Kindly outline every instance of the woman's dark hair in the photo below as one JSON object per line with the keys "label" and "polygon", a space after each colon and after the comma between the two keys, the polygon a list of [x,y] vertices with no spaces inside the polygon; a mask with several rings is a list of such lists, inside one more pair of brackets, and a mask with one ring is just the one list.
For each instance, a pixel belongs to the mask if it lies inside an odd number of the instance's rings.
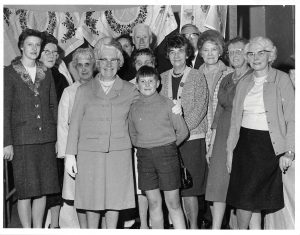
{"label": "woman's dark hair", "polygon": [[136,81],[138,84],[139,79],[143,77],[154,77],[154,78],[157,82],[159,79],[159,75],[158,71],[154,68],[149,66],[142,66],[137,72],[136,77]]}
{"label": "woman's dark hair", "polygon": [[249,41],[249,40],[239,36],[236,36],[238,37],[233,38],[226,42],[224,49],[225,54],[225,58],[227,61],[228,62],[229,62],[228,51],[228,49],[229,45],[234,44],[240,42],[244,44],[244,47]]}
{"label": "woman's dark hair", "polygon": [[43,40],[42,35],[40,31],[33,29],[26,28],[26,29],[22,31],[23,32],[19,35],[18,42],[18,47],[22,55],[22,53],[23,53],[21,49],[22,46],[23,48],[24,41],[25,41],[27,37],[32,36],[33,36],[37,37],[41,39],[41,43]]}
{"label": "woman's dark hair", "polygon": [[223,36],[217,31],[215,30],[208,30],[201,33],[197,44],[198,48],[198,49],[200,52],[205,42],[209,41],[214,43],[218,46],[221,57],[224,51],[224,48],[225,44]]}
{"label": "woman's dark hair", "polygon": [[177,34],[167,38],[166,47],[166,56],[168,60],[169,58],[168,56],[172,48],[180,48],[185,47],[187,59],[187,61],[192,61],[194,58],[194,51],[193,47],[190,43],[188,39],[184,36],[179,34]]}
{"label": "woman's dark hair", "polygon": [[121,35],[115,39],[119,41],[119,39],[123,39],[123,38],[128,40],[130,42],[131,46],[134,46],[132,38],[129,34],[123,34]]}
{"label": "woman's dark hair", "polygon": [[135,64],[138,56],[142,55],[146,55],[150,57],[152,59],[154,67],[156,67],[157,64],[155,55],[154,55],[153,51],[149,48],[142,48],[144,49],[135,50],[132,55],[132,64],[133,62],[132,66],[135,67]]}
{"label": "woman's dark hair", "polygon": [[51,43],[56,45],[57,47],[58,52],[60,60],[61,59],[64,57],[64,51],[58,44],[58,40],[51,34],[46,31],[45,31],[41,33],[43,40],[41,47],[41,52],[42,52],[47,44]]}

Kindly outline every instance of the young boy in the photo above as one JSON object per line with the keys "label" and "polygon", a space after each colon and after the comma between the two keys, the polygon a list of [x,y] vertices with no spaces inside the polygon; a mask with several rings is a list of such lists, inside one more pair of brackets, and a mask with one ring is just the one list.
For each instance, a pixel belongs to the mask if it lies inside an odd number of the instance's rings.
{"label": "young boy", "polygon": [[179,189],[181,185],[180,176],[180,168],[177,150],[177,146],[183,142],[188,135],[188,129],[182,115],[172,113],[173,102],[167,98],[158,94],[157,89],[160,84],[157,71],[153,67],[143,66],[138,71],[136,77],[137,82],[136,85],[141,94],[140,98],[132,105],[129,115],[129,131],[132,143],[137,148],[138,168],[138,176],[139,188],[145,191],[149,203],[149,207],[151,223],[153,228],[163,229],[162,196],[161,198],[160,189],[164,192],[165,199],[168,210],[175,229],[185,228],[185,222],[183,213],[180,202]]}

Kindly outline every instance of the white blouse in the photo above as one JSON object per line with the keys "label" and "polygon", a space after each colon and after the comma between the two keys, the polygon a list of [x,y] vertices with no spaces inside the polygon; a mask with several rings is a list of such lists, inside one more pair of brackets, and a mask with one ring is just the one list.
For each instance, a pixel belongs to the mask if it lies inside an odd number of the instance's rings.
{"label": "white blouse", "polygon": [[253,87],[246,96],[244,102],[244,108],[243,113],[242,126],[246,128],[258,130],[262,130],[266,131],[269,130],[266,115],[264,103],[263,98],[263,85],[266,81],[267,76],[262,76],[264,77],[254,77],[254,83],[255,83]]}

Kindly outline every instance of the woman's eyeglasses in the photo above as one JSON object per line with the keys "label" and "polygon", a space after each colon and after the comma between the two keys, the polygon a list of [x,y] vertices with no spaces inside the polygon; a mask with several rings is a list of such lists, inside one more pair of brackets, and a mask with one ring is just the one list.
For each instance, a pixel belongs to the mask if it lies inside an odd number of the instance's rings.
{"label": "woman's eyeglasses", "polygon": [[54,57],[58,55],[58,52],[56,51],[45,50],[42,52],[44,52],[46,56],[48,56],[53,55]]}
{"label": "woman's eyeglasses", "polygon": [[106,65],[109,63],[116,64],[118,64],[116,63],[120,60],[117,58],[108,59],[106,58],[103,58],[96,60],[98,62],[99,60],[101,64]]}
{"label": "woman's eyeglasses", "polygon": [[238,50],[233,50],[227,51],[226,55],[227,54],[229,56],[239,55],[237,56],[243,55],[244,50],[242,49],[236,49]]}
{"label": "woman's eyeglasses", "polygon": [[262,51],[254,52],[247,52],[247,57],[251,59],[252,59],[256,56],[259,58],[261,58],[265,56],[266,54],[267,53],[272,51],[264,50],[260,50]]}

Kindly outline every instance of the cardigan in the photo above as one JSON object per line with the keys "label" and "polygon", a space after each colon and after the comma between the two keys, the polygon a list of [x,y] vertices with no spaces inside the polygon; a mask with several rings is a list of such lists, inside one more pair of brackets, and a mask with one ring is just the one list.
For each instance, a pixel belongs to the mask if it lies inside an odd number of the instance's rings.
{"label": "cardigan", "polygon": [[[205,138],[205,134],[207,131],[207,121],[206,114],[207,116],[208,96],[208,89],[206,81],[204,77],[195,69],[191,69],[189,73],[183,86],[181,97],[181,103],[183,110],[183,116],[186,123],[190,132],[190,138],[193,138],[193,136],[200,136],[200,138]],[[160,92],[163,96],[168,97],[169,77],[172,69],[161,74],[161,80],[162,88]]]}
{"label": "cardigan", "polygon": [[172,113],[172,108],[174,105],[172,101],[156,92],[150,96],[145,96],[141,95],[140,97],[131,107],[129,115],[129,131],[132,143],[135,147],[149,148],[161,146],[174,142],[176,142],[177,146],[181,144],[188,135],[188,130],[185,122],[182,116],[178,114],[177,115]]}
{"label": "cardigan", "polygon": [[130,149],[132,147],[129,135],[128,126],[128,115],[131,104],[139,97],[139,92],[133,84],[123,80],[117,76],[113,86],[107,95],[104,92],[96,75],[95,78],[86,83],[81,85],[77,90],[71,117],[66,150],[66,154],[76,155],[78,151],[105,152]]}
{"label": "cardigan", "polygon": [[[281,71],[270,67],[267,79],[263,86],[263,97],[266,113],[270,137],[276,155],[279,155],[287,151],[295,151],[295,94],[293,86],[288,75]],[[233,107],[229,135],[227,141],[227,152],[233,152],[239,138],[239,134],[243,116],[243,106],[246,95],[251,90],[254,85],[253,77],[253,73],[251,73],[238,83],[236,90],[236,94],[233,101]]]}
{"label": "cardigan", "polygon": [[57,106],[57,101],[54,80],[53,81],[51,70],[46,68],[41,62],[36,61],[37,69],[35,83],[33,83],[28,73],[25,69],[20,60],[20,58],[16,58],[9,66],[4,68],[4,146],[13,145],[38,144],[56,141]]}

